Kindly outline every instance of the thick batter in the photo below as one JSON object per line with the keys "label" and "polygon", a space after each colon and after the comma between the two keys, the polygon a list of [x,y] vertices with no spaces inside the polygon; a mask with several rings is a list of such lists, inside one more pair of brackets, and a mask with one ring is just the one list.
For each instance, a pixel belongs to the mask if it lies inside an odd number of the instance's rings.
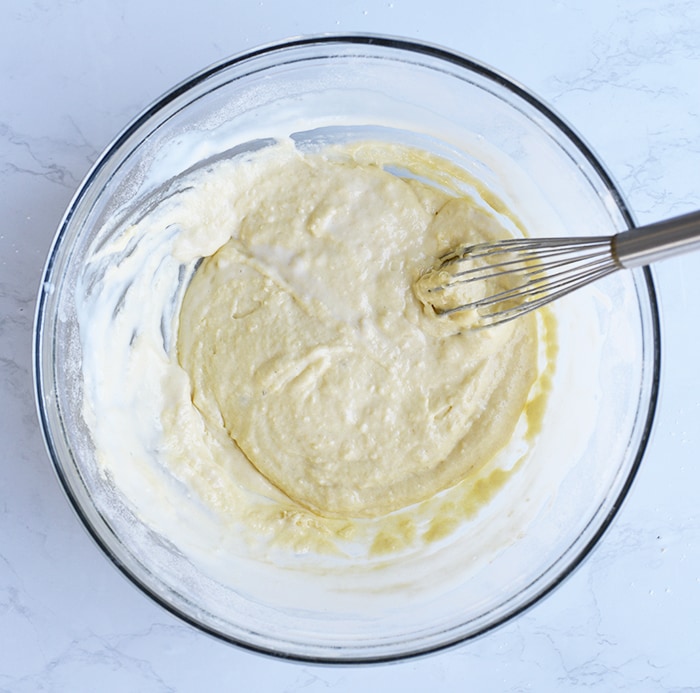
{"label": "thick batter", "polygon": [[[86,415],[102,464],[126,492],[142,483],[163,499],[168,478],[188,496],[229,523],[245,525],[252,535],[281,537],[298,552],[328,547],[357,534],[358,518],[376,518],[378,523],[365,540],[381,553],[438,534],[444,520],[433,500],[444,489],[475,488],[485,498],[484,484],[493,459],[513,438],[535,398],[541,406],[538,326],[532,316],[492,329],[469,332],[417,299],[415,284],[438,256],[460,244],[504,236],[497,214],[471,198],[421,182],[421,175],[441,164],[422,153],[376,143],[302,153],[289,144],[276,145],[244,157],[218,162],[180,182],[177,191],[140,216],[94,258],[81,328],[86,348],[112,352],[119,375],[111,385],[86,378]],[[422,501],[434,516],[422,535],[409,518]],[[462,493],[463,512],[452,508],[453,520],[475,505]],[[400,167],[402,176],[387,168],[389,163]],[[408,174],[417,162],[418,176]]]}

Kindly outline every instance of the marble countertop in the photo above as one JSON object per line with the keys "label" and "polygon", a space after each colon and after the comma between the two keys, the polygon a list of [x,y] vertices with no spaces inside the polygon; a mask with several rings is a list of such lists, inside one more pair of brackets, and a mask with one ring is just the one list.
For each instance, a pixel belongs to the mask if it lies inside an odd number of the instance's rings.
{"label": "marble countertop", "polygon": [[238,0],[234,4],[207,0],[3,0],[0,39],[0,450],[0,691],[305,691],[387,690],[391,684],[404,691],[700,690],[700,361],[696,353],[700,335],[700,253],[660,263],[654,271],[662,307],[663,383],[654,435],[638,477],[617,519],[589,559],[555,592],[524,615],[483,638],[442,653],[398,664],[358,668],[323,667],[279,661],[242,651],[191,629],[142,595],[103,556],[76,519],[56,479],[43,445],[35,412],[31,374],[32,322],[40,273],[62,213],[92,162],[124,124],[169,87],[209,64],[244,49],[296,35],[329,32],[377,32],[430,41],[466,53],[514,77],[558,110],[594,148],[617,180],[640,223],[700,208],[700,4],[692,0],[495,0],[489,2],[376,0]]}

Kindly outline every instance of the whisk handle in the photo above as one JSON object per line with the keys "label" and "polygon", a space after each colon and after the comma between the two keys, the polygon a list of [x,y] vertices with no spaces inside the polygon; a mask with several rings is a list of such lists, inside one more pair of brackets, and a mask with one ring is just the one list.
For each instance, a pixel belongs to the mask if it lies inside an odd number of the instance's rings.
{"label": "whisk handle", "polygon": [[624,268],[630,268],[642,266],[695,249],[700,249],[700,211],[696,211],[681,216],[622,232],[613,237],[612,244],[612,250],[616,260]]}

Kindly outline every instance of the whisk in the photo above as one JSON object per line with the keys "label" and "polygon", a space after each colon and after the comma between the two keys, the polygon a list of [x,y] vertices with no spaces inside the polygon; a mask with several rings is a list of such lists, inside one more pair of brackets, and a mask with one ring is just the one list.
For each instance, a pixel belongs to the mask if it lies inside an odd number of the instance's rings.
{"label": "whisk", "polygon": [[[433,273],[432,286],[427,289],[430,303],[438,314],[449,315],[471,312],[470,327],[478,328],[503,323],[514,319],[618,270],[638,267],[700,247],[700,212],[693,213],[625,231],[613,236],[562,238],[521,238],[465,246],[442,257]],[[450,301],[441,305],[441,292],[452,294]]]}

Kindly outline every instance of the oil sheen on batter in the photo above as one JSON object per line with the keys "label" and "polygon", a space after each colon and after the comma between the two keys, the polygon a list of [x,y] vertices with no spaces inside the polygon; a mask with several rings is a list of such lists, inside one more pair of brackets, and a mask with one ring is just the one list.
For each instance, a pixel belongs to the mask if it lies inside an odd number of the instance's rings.
{"label": "oil sheen on batter", "polygon": [[320,515],[343,517],[379,516],[428,498],[480,469],[511,437],[537,374],[537,340],[533,323],[525,320],[506,329],[463,333],[447,320],[440,320],[416,298],[412,286],[431,260],[459,241],[488,238],[499,230],[493,219],[480,212],[466,198],[458,199],[417,181],[398,178],[377,165],[337,152],[288,156],[282,166],[276,161],[235,204],[239,221],[231,226],[231,239],[201,263],[187,291],[180,315],[178,355],[192,383],[193,401],[210,427],[222,426],[251,464],[289,498]]}

